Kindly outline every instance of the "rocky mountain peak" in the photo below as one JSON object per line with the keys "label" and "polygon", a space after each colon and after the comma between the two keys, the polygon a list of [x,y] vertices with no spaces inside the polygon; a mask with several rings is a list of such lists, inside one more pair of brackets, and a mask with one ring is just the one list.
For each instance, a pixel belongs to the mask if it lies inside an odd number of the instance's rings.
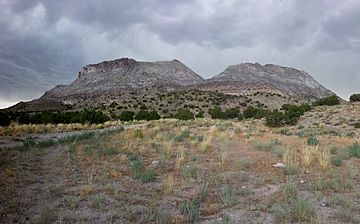
{"label": "rocky mountain peak", "polygon": [[243,63],[229,66],[222,72],[209,80],[209,82],[236,82],[240,83],[244,86],[253,86],[261,84],[263,86],[275,89],[282,92],[287,95],[294,96],[300,96],[306,98],[317,98],[334,94],[320,84],[311,76],[306,72],[293,68],[270,64],[262,65],[258,63]]}

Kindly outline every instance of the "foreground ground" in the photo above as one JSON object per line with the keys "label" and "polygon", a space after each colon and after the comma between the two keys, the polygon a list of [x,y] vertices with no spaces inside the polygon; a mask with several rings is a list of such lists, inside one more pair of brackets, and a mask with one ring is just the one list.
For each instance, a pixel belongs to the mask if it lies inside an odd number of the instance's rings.
{"label": "foreground ground", "polygon": [[[13,149],[2,149],[0,160],[0,223],[7,223],[198,223],[360,223],[360,160],[359,131],[351,129],[345,125],[329,126],[318,124],[303,125],[290,129],[269,129],[263,126],[263,122],[251,120],[236,122],[201,120],[185,122],[170,120],[152,122],[129,129],[119,129],[106,132],[90,132],[69,136],[51,144],[31,144]],[[277,162],[280,167],[274,167]]]}

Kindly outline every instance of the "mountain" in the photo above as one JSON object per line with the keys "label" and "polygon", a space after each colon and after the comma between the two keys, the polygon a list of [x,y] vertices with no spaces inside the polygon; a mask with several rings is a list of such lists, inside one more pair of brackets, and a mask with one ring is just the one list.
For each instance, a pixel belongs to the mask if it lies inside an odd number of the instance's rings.
{"label": "mountain", "polygon": [[241,64],[228,66],[223,72],[209,79],[201,87],[211,89],[211,87],[229,93],[243,94],[247,92],[270,92],[279,94],[299,100],[311,100],[335,94],[317,82],[314,78],[304,71],[301,71],[293,68],[270,64],[262,65],[258,63],[243,63]]}
{"label": "mountain", "polygon": [[[8,109],[15,111],[32,111],[78,109],[92,107],[101,108],[114,102],[121,108],[136,108],[149,102],[156,102],[156,106],[166,105],[161,101],[163,93],[170,92],[178,92],[178,96],[187,91],[208,91],[212,92],[219,91],[223,93],[239,96],[238,100],[230,104],[234,106],[238,105],[246,98],[250,98],[259,105],[267,106],[269,108],[277,108],[284,103],[293,103],[317,99],[326,96],[335,94],[324,87],[308,74],[297,69],[270,64],[264,65],[248,63],[244,63],[227,67],[224,71],[210,79],[205,80],[178,60],[151,62],[142,62],[127,58],[123,58],[110,61],[87,65],[81,69],[76,80],[68,85],[60,85],[48,91],[40,98],[26,103],[22,102]],[[173,107],[179,107],[185,102],[178,103]],[[210,102],[208,98],[204,95],[205,102]],[[173,101],[169,99],[167,104]],[[196,105],[200,103],[192,102]],[[150,107],[155,106],[150,103]],[[200,94],[206,95],[206,92]],[[203,105],[207,107],[212,105]]]}
{"label": "mountain", "polygon": [[109,94],[113,94],[117,92],[138,91],[154,88],[160,88],[171,89],[179,86],[188,85],[203,81],[203,79],[179,61],[178,60],[153,62],[140,62],[133,59],[125,58],[110,61],[106,61],[96,64],[91,64],[84,67],[80,71],[77,79],[72,83],[68,85],[60,85],[45,93],[42,98],[46,99],[63,100],[71,100],[71,98],[76,98],[84,96],[95,96],[108,93]]}

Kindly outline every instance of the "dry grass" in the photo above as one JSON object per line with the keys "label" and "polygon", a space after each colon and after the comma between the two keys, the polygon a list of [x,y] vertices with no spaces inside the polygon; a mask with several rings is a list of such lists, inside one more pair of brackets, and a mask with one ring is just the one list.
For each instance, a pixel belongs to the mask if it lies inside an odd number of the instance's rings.
{"label": "dry grass", "polygon": [[302,152],[302,160],[303,164],[306,168],[309,167],[314,158],[316,151],[318,151],[318,146],[310,146],[306,144],[304,144]]}
{"label": "dry grass", "polygon": [[172,175],[168,174],[163,178],[162,185],[162,192],[166,195],[168,195],[172,193],[174,189],[175,185],[176,184],[175,179]]}
{"label": "dry grass", "polygon": [[182,147],[177,153],[175,164],[175,168],[178,170],[180,170],[183,165],[184,164],[186,160],[185,159],[185,149]]}
{"label": "dry grass", "polygon": [[200,145],[200,147],[201,151],[205,152],[209,151],[212,143],[212,141],[216,132],[216,125],[214,125],[210,127],[208,131],[204,136],[204,138]]}
{"label": "dry grass", "polygon": [[[285,215],[285,221],[307,221],[308,214],[312,215],[310,220],[319,223],[330,223],[331,219],[322,216],[318,206],[307,208],[314,203],[321,204],[321,198],[316,196],[321,193],[325,197],[334,192],[345,193],[349,200],[354,200],[357,194],[360,164],[356,158],[345,161],[343,166],[333,167],[331,163],[330,145],[342,146],[357,140],[349,137],[329,138],[319,138],[322,144],[308,147],[303,138],[271,133],[261,125],[260,121],[229,122],[209,121],[204,119],[187,122],[169,120],[153,121],[139,130],[127,129],[122,132],[113,133],[50,148],[42,151],[22,152],[3,152],[2,158],[6,158],[0,175],[5,204],[10,204],[11,198],[19,198],[19,195],[27,195],[28,199],[23,202],[30,213],[37,214],[40,202],[45,199],[33,192],[42,192],[50,188],[43,183],[63,186],[62,190],[54,191],[48,203],[54,205],[54,217],[48,222],[61,222],[70,223],[93,222],[105,223],[110,220],[116,223],[168,223],[160,220],[170,220],[176,223],[185,223],[191,213],[196,211],[196,221],[205,221],[217,223],[223,217],[235,217],[234,222],[249,223],[255,220],[260,223],[276,223],[275,215],[272,211],[273,204],[281,203],[276,215]],[[254,150],[253,141],[263,145],[275,139],[281,145],[282,153],[274,153],[270,150]],[[8,206],[3,210],[11,215],[2,217],[15,217],[23,212],[15,210],[16,206]],[[302,201],[293,195],[301,192],[310,197],[312,201]],[[286,172],[284,168],[274,168],[272,164],[282,161],[288,165]],[[282,186],[290,180],[293,184],[285,192]],[[59,211],[64,211],[78,215],[61,215]],[[3,223],[10,223],[16,219],[10,218]],[[206,193],[202,192],[200,186],[206,186]],[[330,212],[335,213],[337,208],[328,208]],[[24,191],[27,187],[36,191]],[[254,139],[247,142],[249,136]],[[184,202],[191,202],[186,207]],[[338,153],[342,152],[339,146]]]}

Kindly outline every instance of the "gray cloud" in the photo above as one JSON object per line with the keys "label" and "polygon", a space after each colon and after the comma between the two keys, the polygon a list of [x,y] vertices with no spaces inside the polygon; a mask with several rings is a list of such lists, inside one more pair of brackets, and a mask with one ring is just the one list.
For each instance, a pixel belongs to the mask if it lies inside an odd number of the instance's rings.
{"label": "gray cloud", "polygon": [[328,0],[271,0],[259,1],[231,0],[227,1],[215,0],[186,0],[182,1],[168,0],[145,1],[117,0],[102,1],[90,0],[85,1],[19,0],[0,0],[0,101],[10,101],[29,100],[40,95],[57,84],[68,83],[76,77],[78,71],[84,64],[122,57],[132,57],[139,60],[163,60],[178,58],[201,75],[205,77],[209,77],[223,70],[227,65],[240,63],[245,61],[265,63],[274,63],[306,70],[322,83],[342,96],[347,98],[350,93],[359,91],[360,67],[356,60],[360,53],[360,2],[355,0],[334,1]]}

